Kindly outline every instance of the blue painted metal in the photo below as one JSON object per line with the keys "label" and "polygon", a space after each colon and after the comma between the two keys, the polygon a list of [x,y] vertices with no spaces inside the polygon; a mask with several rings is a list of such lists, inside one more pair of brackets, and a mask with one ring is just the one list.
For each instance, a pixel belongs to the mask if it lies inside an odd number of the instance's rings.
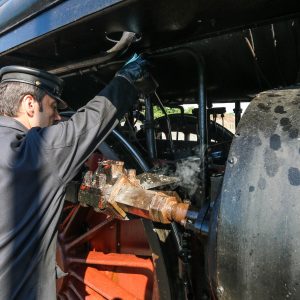
{"label": "blue painted metal", "polygon": [[33,17],[33,16],[38,14],[52,6],[61,2],[65,0],[5,0],[0,2],[0,35],[14,27],[16,27],[22,22]]}
{"label": "blue painted metal", "polygon": [[0,53],[7,52],[11,49],[28,42],[31,40],[38,38],[52,31],[54,31],[60,28],[87,16],[93,14],[116,4],[126,1],[127,0],[84,0],[86,1],[78,0],[67,0],[45,11],[8,32],[0,37]]}

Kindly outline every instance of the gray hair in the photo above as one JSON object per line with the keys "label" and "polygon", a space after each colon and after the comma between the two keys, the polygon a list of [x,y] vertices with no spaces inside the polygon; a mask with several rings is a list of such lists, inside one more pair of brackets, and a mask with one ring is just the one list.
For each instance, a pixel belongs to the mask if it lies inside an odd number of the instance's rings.
{"label": "gray hair", "polygon": [[43,111],[42,104],[42,100],[46,94],[43,90],[35,86],[28,84],[20,82],[2,82],[0,85],[0,115],[4,115],[12,117],[16,117],[19,110],[20,104],[25,95],[31,95],[38,102],[40,107],[40,111]]}

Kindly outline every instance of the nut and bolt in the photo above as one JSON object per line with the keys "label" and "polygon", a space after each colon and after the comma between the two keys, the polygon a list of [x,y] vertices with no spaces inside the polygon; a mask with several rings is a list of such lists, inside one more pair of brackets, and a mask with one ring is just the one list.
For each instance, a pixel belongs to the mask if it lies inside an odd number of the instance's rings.
{"label": "nut and bolt", "polygon": [[230,165],[234,165],[237,161],[237,158],[235,157],[230,157],[229,159],[228,157],[228,162]]}
{"label": "nut and bolt", "polygon": [[220,297],[221,299],[221,295],[222,296],[224,292],[224,288],[222,286],[218,286],[216,289],[216,293],[219,299]]}

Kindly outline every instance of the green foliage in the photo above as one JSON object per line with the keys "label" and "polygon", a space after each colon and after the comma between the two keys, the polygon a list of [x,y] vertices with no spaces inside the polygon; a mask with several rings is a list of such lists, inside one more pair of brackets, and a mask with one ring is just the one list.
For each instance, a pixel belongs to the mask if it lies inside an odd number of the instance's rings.
{"label": "green foliage", "polygon": [[[164,116],[164,114],[158,105],[153,107],[154,115],[154,119]],[[168,115],[171,114],[177,114],[181,113],[181,110],[179,108],[169,107],[165,107],[165,109]],[[185,114],[192,114],[193,107],[188,107],[190,108],[186,108],[184,111]]]}
{"label": "green foliage", "polygon": [[195,107],[189,107],[184,110],[185,112],[185,114],[193,114],[193,112],[192,112],[194,108]]}

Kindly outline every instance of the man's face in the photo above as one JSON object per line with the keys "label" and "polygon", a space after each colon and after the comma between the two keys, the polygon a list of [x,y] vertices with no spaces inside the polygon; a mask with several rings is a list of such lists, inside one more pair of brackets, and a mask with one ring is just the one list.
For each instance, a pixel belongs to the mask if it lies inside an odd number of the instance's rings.
{"label": "man's face", "polygon": [[41,107],[36,101],[34,116],[34,126],[41,127],[47,127],[54,124],[56,121],[60,121],[61,119],[60,115],[58,113],[57,108],[57,104],[56,100],[48,95],[45,95],[43,99],[42,98]]}

